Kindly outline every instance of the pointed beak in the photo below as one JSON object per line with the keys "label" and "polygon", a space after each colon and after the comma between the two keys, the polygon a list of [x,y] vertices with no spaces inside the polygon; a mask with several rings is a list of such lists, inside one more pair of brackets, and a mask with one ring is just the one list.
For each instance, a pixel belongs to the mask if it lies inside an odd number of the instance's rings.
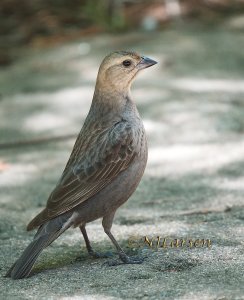
{"label": "pointed beak", "polygon": [[156,64],[157,64],[157,62],[147,57],[142,56],[141,59],[141,60],[137,65],[136,67],[140,70],[143,69],[150,67]]}

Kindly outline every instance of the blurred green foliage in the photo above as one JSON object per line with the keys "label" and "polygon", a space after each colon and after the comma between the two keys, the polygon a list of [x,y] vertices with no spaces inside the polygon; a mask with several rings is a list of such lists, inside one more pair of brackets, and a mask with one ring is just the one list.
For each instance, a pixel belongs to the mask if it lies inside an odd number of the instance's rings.
{"label": "blurred green foliage", "polygon": [[126,24],[125,19],[123,14],[122,3],[121,1],[109,1],[89,0],[91,1],[86,1],[84,6],[83,9],[83,13],[86,17],[88,19],[93,23],[102,26],[104,29],[109,30],[120,30],[126,27]]}
{"label": "blurred green foliage", "polygon": [[67,39],[74,39],[79,38],[84,35],[97,33],[103,31],[116,32],[138,28],[146,30],[164,29],[166,22],[169,26],[176,18],[170,11],[169,6],[173,3],[177,4],[180,8],[180,13],[177,17],[185,20],[194,19],[212,25],[219,22],[223,22],[233,14],[240,15],[239,19],[232,21],[234,27],[239,28],[243,27],[244,0],[201,0],[197,1],[193,0],[20,0],[0,0],[0,66],[9,65],[16,54],[16,49],[22,45],[47,46],[57,43],[63,42]]}

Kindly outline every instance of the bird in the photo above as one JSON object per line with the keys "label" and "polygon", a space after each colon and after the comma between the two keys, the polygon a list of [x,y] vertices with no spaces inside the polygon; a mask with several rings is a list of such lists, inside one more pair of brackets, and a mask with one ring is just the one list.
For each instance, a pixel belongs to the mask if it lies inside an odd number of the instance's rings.
{"label": "bird", "polygon": [[147,162],[148,152],[147,139],[143,123],[131,94],[131,85],[138,73],[142,70],[157,64],[155,60],[141,55],[133,51],[115,51],[106,56],[99,67],[92,102],[87,116],[75,143],[69,159],[60,178],[47,200],[46,206],[27,226],[27,231],[38,229],[32,241],[27,247],[19,258],[8,271],[5,276],[14,279],[19,279],[29,277],[36,260],[44,248],[48,246],[70,227],[79,228],[83,236],[88,253],[95,257],[99,257],[99,253],[95,252],[92,247],[86,231],[86,224],[95,220],[101,218],[104,231],[110,239],[117,251],[121,264],[133,264],[142,263],[143,259],[128,256],[119,245],[111,231],[112,225],[116,210],[127,201],[136,189],[143,175]]}

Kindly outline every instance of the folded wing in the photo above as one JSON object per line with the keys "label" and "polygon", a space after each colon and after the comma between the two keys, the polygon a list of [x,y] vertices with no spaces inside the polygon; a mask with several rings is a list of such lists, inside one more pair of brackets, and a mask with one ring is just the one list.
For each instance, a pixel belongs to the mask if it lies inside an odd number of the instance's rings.
{"label": "folded wing", "polygon": [[30,230],[42,224],[46,221],[66,212],[90,198],[101,190],[117,177],[119,173],[126,170],[140,150],[136,136],[138,135],[134,133],[130,124],[126,121],[122,120],[108,129],[99,128],[93,131],[92,135],[88,136],[82,132],[78,137],[66,167],[59,182],[48,199],[46,208],[29,223],[26,230]]}

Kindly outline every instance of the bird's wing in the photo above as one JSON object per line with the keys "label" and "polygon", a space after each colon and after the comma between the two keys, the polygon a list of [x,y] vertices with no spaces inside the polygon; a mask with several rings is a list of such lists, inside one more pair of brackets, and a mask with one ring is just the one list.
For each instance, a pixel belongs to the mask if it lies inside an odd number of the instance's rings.
{"label": "bird's wing", "polygon": [[69,161],[59,183],[49,197],[45,211],[44,219],[50,219],[67,211],[85,201],[97,193],[112,181],[116,176],[130,165],[136,154],[140,151],[136,136],[137,136],[128,122],[124,121],[120,121],[108,130],[105,130],[99,134],[94,134],[85,141],[81,138],[85,135],[80,135],[77,140]]}

